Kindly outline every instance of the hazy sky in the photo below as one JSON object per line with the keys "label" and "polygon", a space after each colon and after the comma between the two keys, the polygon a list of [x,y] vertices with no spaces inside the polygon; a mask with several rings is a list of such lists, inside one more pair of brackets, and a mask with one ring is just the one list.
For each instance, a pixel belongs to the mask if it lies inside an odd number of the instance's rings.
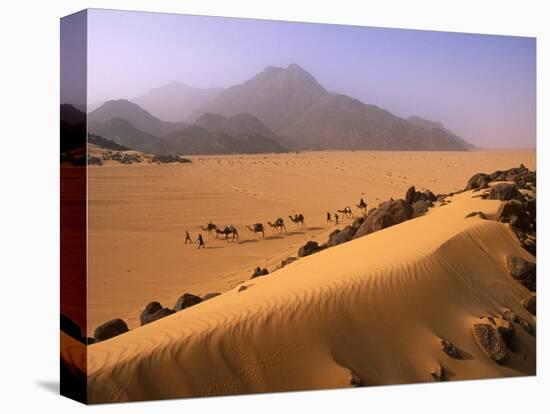
{"label": "hazy sky", "polygon": [[199,87],[226,87],[240,83],[258,73],[266,66],[286,66],[291,63],[297,63],[310,73],[328,90],[347,94],[364,102],[375,104],[403,117],[415,115],[438,121],[474,144],[485,147],[531,147],[535,146],[536,74],[536,44],[534,38],[530,38],[343,26],[149,13],[90,10],[88,14],[88,102],[92,103],[115,98],[130,98],[141,95],[153,87],[176,81]]}

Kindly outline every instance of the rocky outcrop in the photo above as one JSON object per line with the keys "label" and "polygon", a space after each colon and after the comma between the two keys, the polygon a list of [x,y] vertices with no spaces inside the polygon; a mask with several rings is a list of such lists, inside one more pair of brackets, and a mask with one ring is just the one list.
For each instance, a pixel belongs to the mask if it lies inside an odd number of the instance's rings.
{"label": "rocky outcrop", "polygon": [[380,204],[377,208],[370,212],[357,231],[354,236],[354,239],[361,237],[405,221],[411,219],[413,215],[413,209],[411,205],[401,198],[396,200],[391,200]]}
{"label": "rocky outcrop", "polygon": [[298,252],[298,256],[300,257],[304,257],[315,253],[321,250],[321,249],[318,243],[314,241],[309,241],[299,248]]}
{"label": "rocky outcrop", "polygon": [[174,311],[179,311],[189,307],[193,306],[202,302],[202,299],[198,296],[189,293],[185,293],[178,299],[174,307]]}
{"label": "rocky outcrop", "polygon": [[142,312],[140,316],[140,322],[141,326],[142,326],[175,313],[175,311],[169,308],[165,308],[158,302],[150,302],[145,308]]}
{"label": "rocky outcrop", "polygon": [[501,334],[496,325],[485,323],[476,323],[473,327],[473,331],[476,342],[486,355],[494,361],[501,364],[508,355],[509,350]]}
{"label": "rocky outcrop", "polygon": [[96,328],[94,332],[94,339],[97,341],[101,341],[106,340],[124,333],[129,331],[127,324],[121,319],[114,319],[104,323]]}
{"label": "rocky outcrop", "polygon": [[536,316],[536,295],[533,295],[529,297],[529,298],[522,301],[522,305],[527,311]]}
{"label": "rocky outcrop", "polygon": [[506,183],[500,183],[491,187],[488,198],[490,199],[497,200],[506,201],[510,200],[525,201],[524,197],[521,193],[516,187],[515,185]]}
{"label": "rocky outcrop", "polygon": [[532,291],[536,291],[536,264],[529,262],[524,259],[519,257],[509,256],[507,259],[507,266],[511,276],[517,280],[521,283],[527,288]]}
{"label": "rocky outcrop", "polygon": [[269,271],[265,268],[256,267],[251,277],[251,279],[269,274]]}

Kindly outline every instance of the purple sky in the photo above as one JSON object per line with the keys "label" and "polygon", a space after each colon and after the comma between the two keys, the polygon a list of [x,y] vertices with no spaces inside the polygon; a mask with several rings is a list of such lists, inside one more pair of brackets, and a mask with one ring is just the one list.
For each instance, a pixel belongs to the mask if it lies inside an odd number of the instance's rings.
{"label": "purple sky", "polygon": [[231,86],[250,78],[269,65],[286,67],[290,63],[297,63],[310,73],[328,90],[347,94],[368,103],[375,104],[403,117],[414,115],[441,122],[447,127],[471,142],[482,147],[535,147],[536,99],[536,43],[534,38],[466,34],[319,24],[313,24],[153,13],[90,10],[88,16],[88,103],[94,103],[108,99],[136,97],[153,88],[176,80],[197,87]]}

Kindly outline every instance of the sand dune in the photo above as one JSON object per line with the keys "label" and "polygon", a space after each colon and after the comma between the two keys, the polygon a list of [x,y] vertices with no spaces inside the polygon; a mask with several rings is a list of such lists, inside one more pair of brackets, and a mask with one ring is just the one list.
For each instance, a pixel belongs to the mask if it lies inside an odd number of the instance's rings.
{"label": "sand dune", "polygon": [[[523,163],[532,169],[535,165],[535,151],[409,152],[357,152],[313,152],[293,154],[248,155],[192,157],[193,163],[178,165],[135,164],[128,166],[107,161],[105,166],[89,168],[88,307],[88,335],[92,336],[96,326],[112,318],[123,318],[131,328],[139,327],[139,314],[148,302],[157,301],[171,308],[182,293],[189,292],[199,295],[230,290],[249,277],[255,267],[260,266],[273,270],[289,255],[295,256],[299,247],[309,240],[325,241],[333,229],[344,227],[325,222],[325,214],[349,205],[358,213],[355,206],[362,196],[371,207],[391,197],[402,197],[409,186],[414,184],[419,190],[428,188],[436,194],[462,189],[470,176],[479,171],[490,172]],[[240,231],[240,242],[230,243],[206,237],[207,249],[198,251],[195,246],[184,245],[184,230],[188,229],[194,239],[209,219],[219,225],[234,224]],[[267,228],[265,240],[260,240],[244,227],[257,222],[273,221],[278,217],[286,218],[288,233],[280,235]],[[289,221],[287,215],[304,213],[306,225],[303,230]]]}
{"label": "sand dune", "polygon": [[[535,260],[521,246],[507,225],[478,217],[464,218],[471,211],[482,211],[491,219],[501,202],[475,198],[471,191],[450,197],[451,203],[431,210],[427,215],[301,259],[267,276],[242,283],[248,289],[239,292],[237,287],[215,298],[120,336],[88,347],[89,402],[101,402],[348,387],[352,373],[366,385],[394,384],[432,381],[430,373],[442,364],[451,380],[513,376],[535,374],[535,337],[516,328],[521,347],[499,366],[482,352],[473,339],[472,326],[483,315],[500,313],[506,306],[534,324],[534,318],[519,304],[530,292],[510,277],[506,267],[506,256],[513,255]],[[453,359],[441,351],[440,338],[452,341],[465,357],[461,360]]]}

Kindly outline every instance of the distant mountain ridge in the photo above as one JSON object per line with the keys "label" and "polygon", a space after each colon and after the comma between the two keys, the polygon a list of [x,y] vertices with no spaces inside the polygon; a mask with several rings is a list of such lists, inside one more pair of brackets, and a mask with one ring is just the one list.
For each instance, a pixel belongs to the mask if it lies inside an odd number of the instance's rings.
{"label": "distant mountain ridge", "polygon": [[453,136],[456,140],[462,144],[468,149],[473,149],[478,148],[469,142],[458,136],[448,129],[444,127],[444,126],[441,122],[428,120],[414,115],[407,118],[408,121],[418,126],[422,127],[426,129],[439,129],[444,131]]}
{"label": "distant mountain ridge", "polygon": [[152,154],[185,155],[232,154],[239,153],[248,154],[278,152],[288,152],[287,148],[277,142],[275,135],[257,119],[250,115],[241,115],[228,119],[218,116],[211,117],[205,116],[201,121],[207,128],[200,125],[161,121],[134,103],[127,100],[106,101],[88,115],[88,131],[129,148]]}
{"label": "distant mountain ridge", "polygon": [[228,88],[193,114],[191,120],[197,120],[203,113],[212,113],[230,117],[242,113],[247,113],[256,117],[282,139],[298,148],[309,149],[419,150],[467,150],[466,146],[454,135],[445,130],[431,128],[427,129],[403,118],[398,117],[374,105],[368,105],[358,100],[345,95],[329,93],[317,81],[313,76],[296,64],[291,64],[286,68],[268,67],[257,75],[241,84]]}
{"label": "distant mountain ridge", "polygon": [[219,95],[223,90],[223,88],[198,88],[189,86],[181,82],[171,82],[169,84],[154,88],[145,94],[130,100],[161,120],[173,122],[179,122],[183,121],[189,117],[191,113]]}

